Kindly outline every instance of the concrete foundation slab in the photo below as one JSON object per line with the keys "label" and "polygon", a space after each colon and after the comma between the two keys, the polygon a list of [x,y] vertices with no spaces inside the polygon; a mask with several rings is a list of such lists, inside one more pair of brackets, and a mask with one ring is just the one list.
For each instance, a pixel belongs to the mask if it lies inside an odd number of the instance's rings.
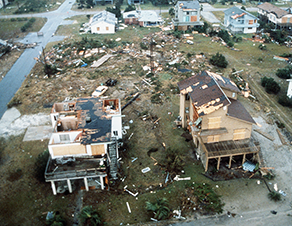
{"label": "concrete foundation slab", "polygon": [[50,139],[52,133],[52,129],[53,130],[51,126],[40,126],[36,127],[28,127],[24,137],[23,140],[24,141],[42,140],[43,139]]}

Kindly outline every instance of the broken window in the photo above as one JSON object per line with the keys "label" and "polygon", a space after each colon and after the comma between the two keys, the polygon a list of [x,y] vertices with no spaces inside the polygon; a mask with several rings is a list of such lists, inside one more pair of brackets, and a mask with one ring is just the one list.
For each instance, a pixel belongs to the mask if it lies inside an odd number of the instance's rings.
{"label": "broken window", "polygon": [[220,128],[221,121],[221,117],[212,117],[208,119],[208,129],[216,129]]}
{"label": "broken window", "polygon": [[253,20],[249,20],[249,24],[253,24],[254,21]]}
{"label": "broken window", "polygon": [[114,136],[118,136],[118,131],[113,131]]}
{"label": "broken window", "polygon": [[61,142],[63,142],[70,141],[70,137],[69,134],[60,134],[59,137]]}
{"label": "broken window", "polygon": [[97,31],[101,30],[100,29],[100,27],[97,27]]}
{"label": "broken window", "polygon": [[107,32],[109,29],[109,27],[106,27]]}

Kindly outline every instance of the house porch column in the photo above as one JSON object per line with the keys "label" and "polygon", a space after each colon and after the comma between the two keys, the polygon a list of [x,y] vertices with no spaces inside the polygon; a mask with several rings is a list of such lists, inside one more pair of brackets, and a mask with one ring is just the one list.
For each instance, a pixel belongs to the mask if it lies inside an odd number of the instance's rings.
{"label": "house porch column", "polygon": [[57,194],[55,183],[54,181],[51,181],[51,185],[52,189],[54,195],[58,195]]}

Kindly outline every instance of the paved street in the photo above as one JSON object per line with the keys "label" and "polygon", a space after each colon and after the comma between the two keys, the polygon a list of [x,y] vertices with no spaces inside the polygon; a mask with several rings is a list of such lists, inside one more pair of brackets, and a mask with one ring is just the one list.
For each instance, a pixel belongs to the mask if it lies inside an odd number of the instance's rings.
{"label": "paved street", "polygon": [[[75,2],[71,0],[66,0],[59,8],[58,10],[52,12],[35,14],[32,16],[39,17],[47,17],[48,20],[41,30],[44,35],[40,37],[37,36],[36,32],[28,34],[22,41],[24,43],[32,43],[36,42],[40,44],[33,48],[26,49],[0,83],[0,119],[7,109],[7,104],[13,97],[25,79],[25,78],[30,72],[36,62],[33,58],[38,56],[43,47],[45,47],[48,43],[52,41],[56,41],[61,39],[64,37],[52,37],[53,33],[55,33],[58,27],[63,21],[65,19],[74,15],[79,14],[70,10],[72,5],[68,2]],[[6,18],[15,17],[15,15],[8,16],[1,16],[1,18]],[[23,17],[31,16],[31,14],[27,15],[20,15]]]}

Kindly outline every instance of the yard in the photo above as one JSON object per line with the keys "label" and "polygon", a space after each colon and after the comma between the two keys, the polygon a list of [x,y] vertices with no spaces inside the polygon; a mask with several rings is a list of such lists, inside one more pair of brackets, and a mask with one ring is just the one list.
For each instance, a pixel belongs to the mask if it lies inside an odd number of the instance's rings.
{"label": "yard", "polygon": [[[275,76],[276,69],[287,66],[284,62],[274,60],[272,56],[287,53],[290,49],[274,44],[267,44],[267,50],[263,51],[258,48],[259,43],[245,39],[234,46],[240,51],[232,50],[217,42],[213,42],[211,37],[206,37],[200,34],[193,34],[194,45],[187,44],[185,39],[178,40],[170,34],[161,32],[159,28],[143,28],[129,26],[113,35],[100,35],[96,36],[89,34],[79,35],[80,25],[88,20],[85,16],[71,18],[76,22],[72,25],[59,27],[58,35],[73,34],[64,41],[47,46],[45,51],[50,57],[55,56],[57,52],[64,55],[62,59],[50,58],[62,69],[57,74],[49,78],[45,76],[42,63],[38,62],[28,76],[12,102],[22,102],[17,107],[22,114],[49,113],[51,104],[58,101],[62,101],[67,97],[71,98],[89,96],[94,89],[109,78],[117,79],[117,85],[109,88],[105,95],[120,98],[123,106],[138,90],[142,95],[124,110],[123,126],[131,126],[124,138],[124,146],[121,150],[121,180],[110,186],[110,191],[98,191],[80,192],[76,189],[73,194],[60,194],[54,197],[49,183],[40,183],[34,177],[33,165],[37,156],[47,148],[48,140],[26,142],[22,142],[23,135],[9,138],[1,143],[1,182],[0,215],[5,225],[44,225],[47,211],[60,211],[70,225],[74,224],[74,214],[78,213],[79,203],[83,206],[90,205],[97,209],[106,225],[122,225],[148,222],[152,216],[145,209],[145,202],[164,197],[168,198],[170,210],[183,209],[184,217],[194,211],[193,206],[186,202],[186,188],[191,188],[197,185],[210,184],[212,190],[223,196],[223,200],[226,204],[225,210],[238,210],[252,211],[252,204],[241,204],[239,200],[234,201],[240,191],[241,198],[252,202],[258,195],[265,204],[269,203],[266,186],[257,184],[255,179],[244,179],[215,182],[202,175],[204,170],[200,162],[196,160],[193,150],[192,142],[181,136],[186,132],[175,126],[174,121],[179,113],[179,96],[176,89],[177,82],[190,76],[190,73],[179,73],[175,67],[167,65],[170,60],[179,56],[182,60],[180,66],[196,72],[207,69],[230,78],[232,72],[242,70],[241,77],[249,82],[252,92],[258,99],[257,101],[241,98],[243,103],[253,116],[265,115],[269,112],[268,116],[273,122],[279,120],[289,127],[291,119],[291,109],[285,108],[278,104],[276,95],[265,94],[260,82],[261,76],[270,76],[280,83],[284,91],[288,84]],[[117,44],[110,50],[106,48],[107,52],[116,51],[115,55],[99,68],[81,67],[72,62],[77,59],[81,59],[91,64],[93,60],[98,59],[106,53],[98,53],[87,59],[77,53],[78,41],[85,40],[93,39],[108,44]],[[176,181],[165,183],[167,173],[165,161],[168,147],[172,149],[183,159],[183,169],[171,174],[172,180],[176,174],[182,177],[191,177],[191,181]],[[155,61],[160,63],[155,74],[147,76],[142,67],[150,63],[147,53],[139,47],[143,39],[148,43],[152,36],[158,44],[164,43],[163,49],[155,48]],[[212,66],[209,62],[210,56],[218,52],[222,53],[227,59],[229,64],[225,70]],[[138,196],[134,197],[124,191],[125,185],[132,192],[138,192]],[[148,79],[152,82],[151,87],[141,80]],[[152,170],[144,174],[140,171],[147,167]],[[126,201],[131,206],[132,214],[128,212]],[[197,208],[195,214],[204,213],[202,209]],[[278,118],[278,113],[287,116]],[[122,41],[113,41],[120,37]]]}

